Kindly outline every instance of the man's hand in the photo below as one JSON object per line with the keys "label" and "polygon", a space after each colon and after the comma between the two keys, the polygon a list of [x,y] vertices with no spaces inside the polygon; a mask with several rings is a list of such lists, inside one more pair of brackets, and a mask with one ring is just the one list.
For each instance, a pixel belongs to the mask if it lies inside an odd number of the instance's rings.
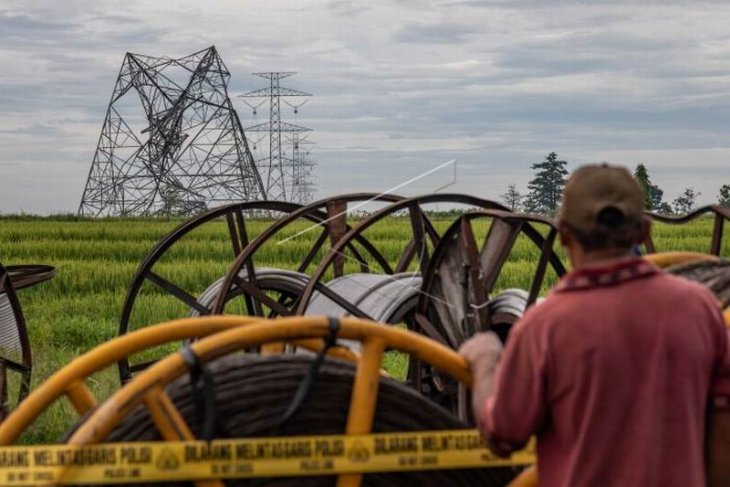
{"label": "man's hand", "polygon": [[501,355],[503,347],[501,342],[497,335],[493,332],[482,332],[474,335],[459,347],[458,353],[462,356],[469,362],[472,372],[475,376],[494,371]]}
{"label": "man's hand", "polygon": [[476,424],[483,430],[483,420],[487,400],[493,393],[495,372],[503,349],[502,343],[496,334],[492,332],[484,332],[476,334],[462,344],[458,352],[468,361],[473,376],[472,397],[472,410]]}

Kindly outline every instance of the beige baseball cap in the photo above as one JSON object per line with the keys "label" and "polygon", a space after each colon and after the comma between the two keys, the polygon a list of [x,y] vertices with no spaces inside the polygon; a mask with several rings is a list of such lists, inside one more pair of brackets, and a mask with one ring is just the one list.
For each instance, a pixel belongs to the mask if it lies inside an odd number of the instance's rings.
{"label": "beige baseball cap", "polygon": [[623,217],[623,221],[619,225],[640,223],[643,216],[644,206],[643,191],[637,182],[626,168],[605,163],[584,166],[574,171],[566,183],[563,194],[563,198],[559,218],[578,231],[589,233],[597,228],[599,214],[608,208],[615,208]]}

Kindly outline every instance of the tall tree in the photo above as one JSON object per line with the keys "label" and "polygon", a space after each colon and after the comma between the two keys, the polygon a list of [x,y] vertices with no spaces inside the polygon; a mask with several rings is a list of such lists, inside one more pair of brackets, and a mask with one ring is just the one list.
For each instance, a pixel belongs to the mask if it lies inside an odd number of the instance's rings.
{"label": "tall tree", "polygon": [[637,166],[634,172],[634,177],[642,188],[644,195],[644,203],[645,209],[660,212],[665,211],[668,206],[663,201],[663,190],[656,185],[652,183],[649,175],[648,170],[644,164],[640,162]]}
{"label": "tall tree", "polygon": [[680,214],[685,214],[690,212],[695,208],[696,199],[701,193],[696,191],[692,188],[686,188],[672,203],[675,213]]}
{"label": "tall tree", "polygon": [[719,191],[718,201],[719,205],[726,207],[730,207],[730,184],[724,184]]}
{"label": "tall tree", "polygon": [[652,200],[651,196],[652,186],[650,178],[646,167],[643,163],[639,163],[634,172],[634,177],[643,190],[644,200],[644,205],[645,209],[650,210],[654,209],[653,208]]}
{"label": "tall tree", "polygon": [[[649,190],[650,192],[651,210],[658,212],[671,213],[671,208],[667,203],[663,201],[663,197],[664,191],[657,186],[652,184]],[[669,211],[665,210],[669,207]]]}
{"label": "tall tree", "polygon": [[543,162],[536,163],[531,166],[533,170],[537,171],[533,179],[529,182],[528,187],[529,192],[526,198],[525,208],[528,212],[554,215],[560,202],[560,201],[568,172],[566,168],[567,162],[562,160],[558,160],[556,152],[551,152]]}
{"label": "tall tree", "polygon": [[520,211],[524,197],[517,189],[516,184],[510,183],[506,192],[501,195],[500,196],[505,205],[513,212]]}

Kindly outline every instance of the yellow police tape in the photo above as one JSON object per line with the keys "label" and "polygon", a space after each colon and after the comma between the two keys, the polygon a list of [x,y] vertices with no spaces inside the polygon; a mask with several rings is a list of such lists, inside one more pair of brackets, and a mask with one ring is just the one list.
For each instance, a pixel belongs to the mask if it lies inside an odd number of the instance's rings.
{"label": "yellow police tape", "polygon": [[107,484],[227,478],[272,477],[446,469],[521,466],[535,462],[534,452],[528,449],[516,453],[507,459],[497,457],[486,448],[478,432],[474,430],[408,432],[346,436],[342,435],[243,439],[224,439],[211,441],[111,443],[87,446],[59,445],[18,446],[0,447],[0,485],[74,484]]}

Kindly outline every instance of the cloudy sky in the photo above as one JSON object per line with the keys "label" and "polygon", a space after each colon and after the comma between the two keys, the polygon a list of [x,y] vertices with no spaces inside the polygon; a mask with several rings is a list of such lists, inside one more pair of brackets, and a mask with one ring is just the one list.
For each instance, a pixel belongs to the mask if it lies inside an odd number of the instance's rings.
{"label": "cloudy sky", "polygon": [[[701,202],[715,201],[719,186],[730,181],[730,2],[484,0],[466,1],[138,1],[1,1],[0,6],[0,212],[76,212],[116,77],[125,52],[180,57],[215,44],[232,74],[229,88],[232,95],[262,87],[252,71],[299,71],[286,85],[315,95],[296,117],[286,108],[287,120],[312,127],[319,196],[354,190],[383,190],[453,158],[458,159],[458,178],[452,189],[497,199],[511,181],[524,191],[531,174],[530,166],[553,150],[573,168],[583,163],[606,160],[632,167],[642,161],[670,201],[686,186],[702,192]],[[452,179],[451,172],[430,176],[403,190],[406,195],[427,192]],[[236,98],[235,103],[245,124],[254,123],[251,111]]]}

